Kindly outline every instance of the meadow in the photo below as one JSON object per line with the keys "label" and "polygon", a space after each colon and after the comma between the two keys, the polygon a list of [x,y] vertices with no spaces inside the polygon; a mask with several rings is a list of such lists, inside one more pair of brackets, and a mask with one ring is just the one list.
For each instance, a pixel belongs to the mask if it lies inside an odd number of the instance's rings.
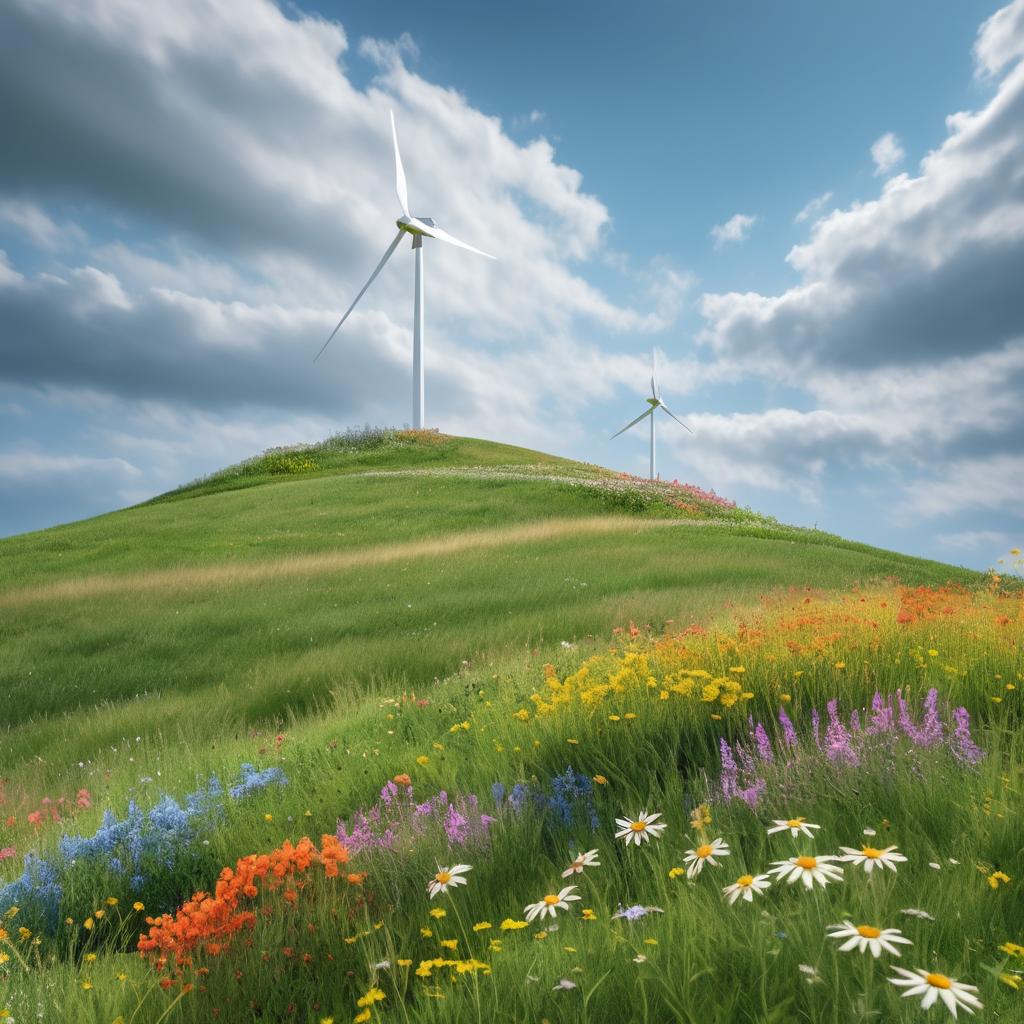
{"label": "meadow", "polygon": [[252,465],[134,510],[1,543],[5,713],[0,773],[0,1020],[151,1021],[907,1021],[975,1013],[986,1020],[1024,1020],[1022,656],[1024,598],[1017,584],[789,528],[692,493],[679,509],[676,490],[624,499],[621,481],[590,468],[514,459],[477,441],[467,456],[453,440],[384,444],[332,450],[280,472]]}

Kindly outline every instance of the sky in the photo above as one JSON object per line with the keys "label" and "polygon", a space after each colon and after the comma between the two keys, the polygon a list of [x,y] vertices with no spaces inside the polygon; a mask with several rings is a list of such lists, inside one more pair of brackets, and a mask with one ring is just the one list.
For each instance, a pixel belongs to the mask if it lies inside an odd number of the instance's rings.
{"label": "sky", "polygon": [[522,3],[218,0],[149,4],[138,0],[6,0],[0,17],[0,536],[47,527],[131,504],[273,446],[315,441],[351,426],[410,423],[413,256],[403,243],[318,363],[312,358],[390,243],[398,215],[388,111],[396,115],[413,212],[499,257],[493,262],[435,241],[426,245],[426,423],[444,431],[519,444],[646,475],[647,430],[609,437],[643,410],[654,350],[664,399],[693,435],[662,417],[658,453],[661,476],[695,483],[786,521],[909,553],[986,569],[1024,539],[1024,2],[904,3],[732,2]]}

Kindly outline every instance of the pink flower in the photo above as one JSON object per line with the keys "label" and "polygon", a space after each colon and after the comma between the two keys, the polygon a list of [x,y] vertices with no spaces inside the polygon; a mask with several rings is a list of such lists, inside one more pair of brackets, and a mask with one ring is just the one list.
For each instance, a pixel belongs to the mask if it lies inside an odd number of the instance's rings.
{"label": "pink flower", "polygon": [[11,846],[10,847],[0,848],[0,861],[14,857],[16,852],[15,847]]}

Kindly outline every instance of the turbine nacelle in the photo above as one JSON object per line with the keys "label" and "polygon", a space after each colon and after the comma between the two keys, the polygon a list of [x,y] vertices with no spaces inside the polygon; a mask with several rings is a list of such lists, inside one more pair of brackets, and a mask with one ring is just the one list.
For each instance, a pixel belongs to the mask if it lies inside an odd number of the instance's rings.
{"label": "turbine nacelle", "polygon": [[414,235],[425,235],[428,237],[433,237],[431,231],[436,228],[435,222],[430,218],[408,217],[404,216],[395,221],[399,230]]}

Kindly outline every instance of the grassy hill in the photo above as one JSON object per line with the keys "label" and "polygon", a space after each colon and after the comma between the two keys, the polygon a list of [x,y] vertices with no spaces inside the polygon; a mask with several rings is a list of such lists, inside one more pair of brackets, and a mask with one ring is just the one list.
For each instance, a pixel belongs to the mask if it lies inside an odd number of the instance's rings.
{"label": "grassy hill", "polygon": [[199,743],[217,733],[303,715],[339,695],[347,702],[372,689],[420,689],[470,663],[598,635],[624,624],[704,621],[773,589],[795,586],[840,589],[892,576],[912,585],[978,580],[972,572],[843,541],[816,531],[793,530],[748,512],[688,498],[686,511],[650,497],[643,481],[625,481],[608,471],[501,444],[425,433],[368,432],[302,449],[272,452],[136,507],[73,524],[0,541],[0,691],[10,697],[0,749],[0,772],[59,772],[130,734],[186,735]]}
{"label": "grassy hill", "polygon": [[[0,542],[0,1018],[165,1024],[172,1021],[666,1021],[912,1021],[919,1008],[823,937],[844,914],[903,929],[915,942],[913,963],[987,983],[982,997],[998,1019],[1016,1020],[1015,953],[1024,964],[1024,898],[1017,880],[1024,871],[1020,697],[1024,610],[1021,595],[980,574],[786,526],[692,486],[649,482],[510,446],[428,433],[367,431],[268,453],[130,509]],[[757,907],[724,902],[720,885],[765,871],[771,857],[810,851],[803,836],[766,837],[764,823],[796,813],[820,824],[827,843],[899,845],[909,864],[808,894],[779,880]],[[663,813],[667,839],[627,848],[612,822],[643,810]],[[684,854],[723,836],[732,844],[726,872],[685,873]],[[525,905],[575,883],[585,898],[555,918],[527,923]],[[468,886],[428,899],[424,883],[455,862],[472,865]],[[567,862],[594,847],[602,864],[558,882]]]}

